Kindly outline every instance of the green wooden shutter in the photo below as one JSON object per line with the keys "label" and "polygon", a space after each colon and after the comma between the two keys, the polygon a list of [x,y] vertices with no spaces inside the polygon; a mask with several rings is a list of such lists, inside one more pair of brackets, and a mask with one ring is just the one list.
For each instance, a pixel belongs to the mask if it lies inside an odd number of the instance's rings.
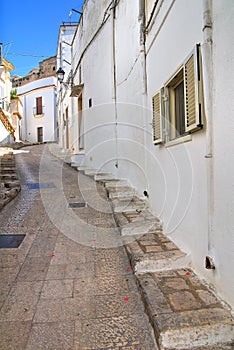
{"label": "green wooden shutter", "polygon": [[153,142],[154,144],[158,144],[162,142],[162,127],[161,108],[161,93],[159,92],[152,97],[153,116],[152,124],[153,130]]}
{"label": "green wooden shutter", "polygon": [[201,86],[201,81],[200,48],[198,44],[194,51],[187,60],[184,65],[184,73],[185,95],[185,132],[192,132],[202,127],[202,114],[201,116],[202,108],[202,104],[199,98]]}

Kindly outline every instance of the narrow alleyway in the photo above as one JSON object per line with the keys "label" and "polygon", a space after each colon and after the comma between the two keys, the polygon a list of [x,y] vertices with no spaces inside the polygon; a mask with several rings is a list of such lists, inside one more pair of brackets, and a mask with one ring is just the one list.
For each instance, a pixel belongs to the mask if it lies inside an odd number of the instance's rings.
{"label": "narrow alleyway", "polygon": [[153,333],[140,298],[125,250],[122,245],[106,196],[105,189],[90,178],[77,172],[48,153],[43,153],[45,145],[24,148],[15,156],[22,192],[0,212],[1,234],[25,235],[22,244],[17,248],[0,249],[0,350],[32,350],[47,349],[56,350],[105,349],[152,350],[157,349],[154,339]]}

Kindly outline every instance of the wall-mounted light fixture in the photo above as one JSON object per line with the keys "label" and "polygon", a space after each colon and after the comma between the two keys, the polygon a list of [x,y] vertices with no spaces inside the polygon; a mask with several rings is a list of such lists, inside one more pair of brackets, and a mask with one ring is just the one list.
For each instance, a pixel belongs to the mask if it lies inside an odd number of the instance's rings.
{"label": "wall-mounted light fixture", "polygon": [[83,84],[74,85],[73,83],[73,79],[72,72],[71,70],[70,73],[68,77],[67,82],[63,82],[65,74],[65,72],[60,66],[57,72],[56,71],[57,77],[57,78],[60,83],[61,84],[65,85],[66,88],[70,88],[71,90],[70,98],[71,97],[79,97],[80,93],[81,93],[83,88]]}
{"label": "wall-mounted light fixture", "polygon": [[58,81],[61,83],[62,83],[64,79],[65,72],[60,66],[56,73]]}

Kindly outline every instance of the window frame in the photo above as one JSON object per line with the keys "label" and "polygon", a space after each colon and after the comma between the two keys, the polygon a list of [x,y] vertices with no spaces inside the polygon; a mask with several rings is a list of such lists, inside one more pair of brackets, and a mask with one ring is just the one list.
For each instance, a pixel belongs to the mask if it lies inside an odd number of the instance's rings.
{"label": "window frame", "polygon": [[[191,53],[186,58],[173,75],[167,80],[162,88],[152,96],[153,108],[153,119],[152,123],[153,131],[153,143],[156,145],[162,143],[172,143],[176,140],[182,139],[194,132],[202,129],[203,125],[204,106],[203,99],[202,72],[200,44],[197,44]],[[180,134],[177,134],[176,126],[175,97],[175,90],[181,82],[184,82],[184,133]],[[160,97],[160,112],[155,110],[154,99],[159,95]]]}

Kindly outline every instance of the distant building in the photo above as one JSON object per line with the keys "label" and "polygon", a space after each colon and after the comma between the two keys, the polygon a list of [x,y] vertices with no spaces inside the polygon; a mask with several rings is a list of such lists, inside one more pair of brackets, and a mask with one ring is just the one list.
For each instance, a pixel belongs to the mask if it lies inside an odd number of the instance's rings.
{"label": "distant building", "polygon": [[30,82],[40,79],[52,76],[56,76],[56,56],[54,56],[40,62],[39,64],[39,68],[35,68],[31,69],[29,73],[24,77],[21,77],[17,75],[13,75],[11,79],[12,83],[12,87],[15,88],[22,86]]}
{"label": "distant building", "polygon": [[71,90],[70,91],[71,82],[71,76],[72,72],[71,69],[72,51],[71,51],[74,34],[77,28],[77,23],[63,23],[60,27],[59,31],[57,47],[57,71],[60,67],[64,71],[65,75],[64,83],[58,83],[57,103],[58,111],[58,125],[59,143],[62,148],[67,149],[73,150],[74,142],[74,136],[75,130],[74,125],[72,128],[72,116],[77,107],[72,104],[76,102],[70,98]]}
{"label": "distant building", "polygon": [[17,89],[17,95],[21,100],[23,104],[23,117],[21,125],[20,136],[23,141],[38,142],[54,141],[56,139],[55,132],[57,127],[56,114],[56,57],[52,57],[39,63],[39,69],[35,68],[30,71],[27,76],[19,78],[17,77],[13,78],[12,83],[13,87]]}

